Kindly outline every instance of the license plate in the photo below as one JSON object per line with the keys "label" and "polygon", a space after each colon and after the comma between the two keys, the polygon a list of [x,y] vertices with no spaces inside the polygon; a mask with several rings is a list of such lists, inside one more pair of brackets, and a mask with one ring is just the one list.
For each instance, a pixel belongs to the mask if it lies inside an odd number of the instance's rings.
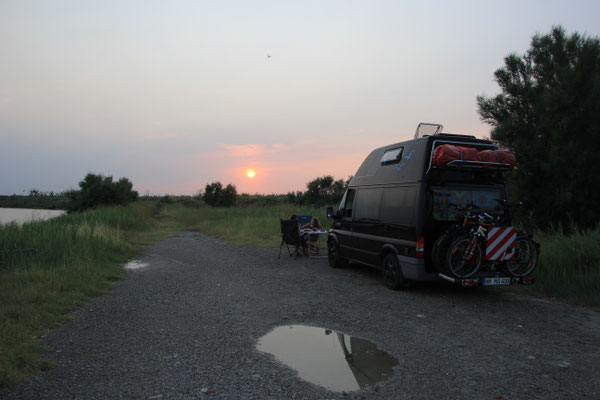
{"label": "license plate", "polygon": [[496,277],[492,278],[485,278],[482,280],[482,284],[486,286],[499,285],[510,285],[511,283],[511,278],[507,277]]}

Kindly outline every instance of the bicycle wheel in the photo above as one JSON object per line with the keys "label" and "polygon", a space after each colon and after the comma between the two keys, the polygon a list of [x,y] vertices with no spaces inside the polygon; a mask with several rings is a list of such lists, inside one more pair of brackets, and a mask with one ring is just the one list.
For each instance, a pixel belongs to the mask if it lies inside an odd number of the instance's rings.
{"label": "bicycle wheel", "polygon": [[453,242],[451,246],[449,247],[446,259],[448,264],[449,272],[458,278],[467,278],[475,274],[478,270],[482,261],[482,252],[481,247],[477,243],[472,255],[469,255],[471,244],[471,237],[467,236],[461,236]]}
{"label": "bicycle wheel", "polygon": [[513,260],[507,260],[507,267],[510,274],[516,277],[524,277],[530,275],[537,265],[538,259],[538,251],[537,244],[527,236],[519,235],[516,240],[515,247],[515,254]]}

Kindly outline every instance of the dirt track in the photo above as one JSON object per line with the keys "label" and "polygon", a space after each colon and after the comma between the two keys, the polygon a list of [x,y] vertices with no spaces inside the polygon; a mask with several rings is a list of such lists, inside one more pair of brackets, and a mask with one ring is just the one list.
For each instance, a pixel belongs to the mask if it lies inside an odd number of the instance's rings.
{"label": "dirt track", "polygon": [[[202,398],[225,399],[316,399],[341,398],[394,399],[470,398],[475,399],[600,399],[600,314],[591,310],[484,289],[463,290],[441,285],[422,285],[408,291],[390,292],[380,281],[378,272],[358,265],[339,270],[329,269],[326,260],[292,259],[285,254],[278,260],[276,250],[231,246],[219,240],[192,233],[185,233],[150,247],[139,260],[149,264],[144,268],[130,271],[126,280],[117,283],[114,292],[96,299],[77,312],[73,321],[53,331],[48,339],[56,369],[36,376],[25,388],[0,393],[0,397],[14,399],[100,399],[111,398],[157,399]],[[257,340],[275,327],[296,324],[324,327],[370,341],[399,360],[390,380],[349,393],[333,392],[298,378],[296,372],[256,349]]]}

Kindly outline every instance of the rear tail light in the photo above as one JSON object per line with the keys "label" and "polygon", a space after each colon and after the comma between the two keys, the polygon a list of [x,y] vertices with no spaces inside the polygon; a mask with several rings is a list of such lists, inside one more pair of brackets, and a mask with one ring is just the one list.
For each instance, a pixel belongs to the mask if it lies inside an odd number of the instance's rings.
{"label": "rear tail light", "polygon": [[424,236],[419,236],[416,245],[416,258],[419,259],[424,259]]}
{"label": "rear tail light", "polygon": [[521,279],[521,283],[525,285],[530,285],[534,283],[535,281],[535,279],[531,277],[527,278],[523,278]]}
{"label": "rear tail light", "polygon": [[476,282],[474,279],[465,279],[460,283],[465,287],[470,287],[475,286]]}

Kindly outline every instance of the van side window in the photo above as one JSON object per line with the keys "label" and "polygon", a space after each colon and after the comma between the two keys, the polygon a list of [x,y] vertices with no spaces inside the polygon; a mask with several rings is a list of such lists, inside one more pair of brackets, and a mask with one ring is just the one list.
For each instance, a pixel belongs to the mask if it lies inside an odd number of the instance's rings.
{"label": "van side window", "polygon": [[406,225],[412,225],[414,221],[416,190],[415,186],[410,186],[406,187],[383,188],[383,192],[381,208],[381,220],[387,223]]}
{"label": "van side window", "polygon": [[357,201],[355,209],[355,219],[363,219],[378,220],[379,216],[382,188],[370,188],[368,189],[359,189],[357,196]]}
{"label": "van side window", "polygon": [[385,151],[381,159],[381,165],[387,165],[400,163],[399,162],[402,156],[403,148],[404,147],[392,149]]}
{"label": "van side window", "polygon": [[355,195],[356,191],[355,189],[348,189],[344,196],[340,205],[340,210],[343,214],[341,215],[344,217],[352,217],[352,213],[354,202]]}

